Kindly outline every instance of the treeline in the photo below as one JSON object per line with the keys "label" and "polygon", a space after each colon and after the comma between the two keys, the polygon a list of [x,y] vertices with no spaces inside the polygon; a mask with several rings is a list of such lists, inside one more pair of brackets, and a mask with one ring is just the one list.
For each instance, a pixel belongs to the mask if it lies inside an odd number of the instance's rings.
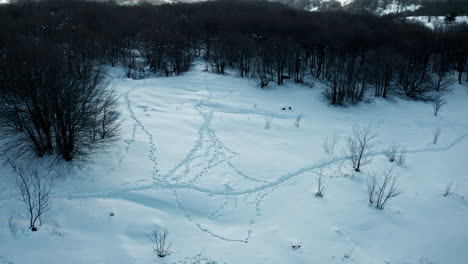
{"label": "treeline", "polygon": [[330,87],[329,95],[331,103],[340,105],[359,102],[372,89],[375,96],[387,97],[389,93],[397,93],[413,99],[425,99],[433,88],[434,74],[444,76],[457,71],[460,83],[466,70],[468,30],[466,26],[454,26],[442,32],[434,32],[421,25],[407,23],[387,18],[381,18],[368,14],[352,14],[344,12],[308,12],[296,10],[277,3],[249,1],[223,1],[155,6],[145,4],[133,6],[120,6],[115,4],[77,1],[47,1],[43,2],[0,7],[0,48],[5,57],[14,49],[19,49],[18,40],[36,42],[41,41],[55,45],[63,49],[68,63],[91,61],[114,66],[119,64],[125,66],[128,77],[143,77],[146,65],[152,72],[167,76],[178,75],[188,70],[194,58],[200,57],[205,60],[209,69],[223,75],[227,67],[236,69],[241,77],[258,77],[262,87],[273,81],[280,85],[289,78],[298,83],[307,83],[317,79],[326,82]]}
{"label": "treeline", "polygon": [[117,113],[111,108],[115,99],[103,86],[103,75],[96,65],[125,66],[127,77],[141,78],[150,72],[164,76],[179,75],[188,70],[195,58],[205,60],[207,69],[224,75],[227,68],[236,70],[241,77],[258,78],[260,86],[265,87],[272,81],[281,86],[287,78],[296,83],[310,84],[317,80],[326,84],[325,96],[332,105],[355,104],[371,96],[384,97],[398,95],[417,100],[429,100],[435,90],[445,89],[447,75],[457,74],[460,84],[467,69],[468,45],[468,27],[464,25],[450,27],[443,31],[434,32],[421,25],[367,14],[354,14],[338,11],[314,12],[300,11],[277,3],[250,1],[222,1],[154,6],[147,4],[126,7],[107,2],[72,1],[47,1],[0,6],[0,82],[2,117],[10,131],[21,132],[28,140],[26,145],[32,146],[39,156],[54,152],[69,160],[82,150],[86,151],[113,134]]}

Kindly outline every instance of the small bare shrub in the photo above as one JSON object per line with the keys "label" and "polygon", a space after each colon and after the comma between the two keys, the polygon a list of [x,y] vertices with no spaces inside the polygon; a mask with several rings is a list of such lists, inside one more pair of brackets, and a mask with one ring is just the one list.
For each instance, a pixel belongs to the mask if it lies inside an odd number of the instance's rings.
{"label": "small bare shrub", "polygon": [[296,118],[295,125],[298,129],[299,128],[301,119],[302,119],[302,114],[299,114]]}
{"label": "small bare shrub", "polygon": [[353,136],[350,136],[348,139],[347,147],[345,151],[345,154],[351,162],[354,170],[357,172],[360,172],[361,167],[365,165],[370,163],[372,159],[370,156],[373,146],[371,142],[375,139],[376,135],[371,129],[370,127],[362,128],[355,126],[353,128]]}
{"label": "small bare shrub", "polygon": [[193,258],[192,257],[191,264],[201,264],[203,259],[202,254],[201,252],[200,254],[199,254]]}
{"label": "small bare shrub", "polygon": [[355,249],[354,247],[352,250],[348,252],[343,255],[343,259],[347,259],[346,260],[350,259]]}
{"label": "small bare shrub", "polygon": [[420,260],[419,264],[434,264],[434,262],[428,258],[426,257],[422,257],[424,258],[420,258]]}
{"label": "small bare shrub", "polygon": [[433,139],[432,143],[435,144],[437,144],[439,138],[441,133],[441,130],[438,126],[433,132]]}
{"label": "small bare shrub", "polygon": [[51,236],[62,237],[64,236],[64,233],[61,231],[61,227],[58,223],[54,223],[49,229],[49,233]]}
{"label": "small bare shrub", "polygon": [[439,92],[438,91],[433,99],[432,98],[432,103],[434,116],[437,116],[438,114],[438,113],[442,107],[443,106],[447,103],[446,102],[443,97],[441,93]]}
{"label": "small bare shrub", "polygon": [[321,168],[317,173],[316,171],[317,177],[316,175],[317,186],[317,190],[315,194],[316,197],[321,198],[324,196],[324,192],[325,188],[324,183],[324,178],[323,171]]}
{"label": "small bare shrub", "polygon": [[322,148],[325,153],[334,155],[334,150],[336,143],[336,136],[335,134],[332,138],[326,137],[322,144]]}
{"label": "small bare shrub", "polygon": [[388,159],[390,162],[394,162],[396,160],[397,156],[397,154],[400,148],[399,145],[394,143],[394,144],[391,145],[389,149],[385,151],[385,155]]}
{"label": "small bare shrub", "polygon": [[368,199],[369,203],[375,205],[376,208],[380,210],[384,209],[387,203],[393,198],[401,194],[397,186],[397,178],[393,174],[390,168],[379,175],[373,174],[368,177],[367,190]]}
{"label": "small bare shrub", "polygon": [[450,181],[446,186],[444,189],[443,196],[446,197],[451,195],[454,194],[456,190],[456,186],[454,186],[453,181]]}
{"label": "small bare shrub", "polygon": [[12,235],[16,235],[17,231],[16,221],[15,223],[14,218],[15,217],[11,216],[8,219],[8,227]]}
{"label": "small bare shrub", "polygon": [[13,162],[9,161],[16,174],[16,184],[20,193],[21,200],[26,206],[29,217],[31,231],[37,231],[36,222],[39,221],[39,227],[42,223],[43,215],[49,211],[51,206],[50,198],[54,184],[53,179],[50,175],[49,171],[47,175],[42,175],[35,169],[31,170],[27,170],[20,166],[18,166]]}
{"label": "small bare shrub", "polygon": [[368,197],[368,201],[370,205],[374,204],[375,200],[377,184],[378,183],[377,176],[375,173],[368,175],[367,183],[367,187],[366,192]]}
{"label": "small bare shrub", "polygon": [[271,124],[272,124],[273,117],[269,116],[266,118],[265,128],[264,126],[264,128],[268,130],[269,129],[271,128]]}
{"label": "small bare shrub", "polygon": [[400,152],[401,153],[397,155],[396,160],[396,164],[399,166],[403,166],[405,164],[406,160],[406,153],[404,150]]}
{"label": "small bare shrub", "polygon": [[157,256],[162,258],[167,256],[171,254],[171,250],[172,242],[168,242],[168,237],[169,233],[167,229],[161,226],[157,225],[153,228],[152,234],[151,232],[150,237],[150,238],[153,243],[153,249]]}

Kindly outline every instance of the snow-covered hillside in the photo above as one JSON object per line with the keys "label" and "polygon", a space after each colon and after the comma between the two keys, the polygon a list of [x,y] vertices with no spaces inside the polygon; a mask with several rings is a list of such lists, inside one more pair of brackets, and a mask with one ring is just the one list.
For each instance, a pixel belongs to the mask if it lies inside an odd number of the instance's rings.
{"label": "snow-covered hillside", "polygon": [[[399,100],[381,100],[351,108],[335,108],[324,103],[319,83],[313,88],[289,84],[260,89],[255,81],[205,72],[199,64],[190,72],[178,77],[137,80],[125,79],[119,70],[109,69],[113,85],[120,96],[120,107],[123,117],[121,137],[108,152],[91,157],[92,161],[80,167],[63,170],[55,189],[52,209],[37,233],[29,231],[22,204],[18,201],[13,176],[5,164],[0,170],[1,175],[10,175],[0,185],[0,263],[29,264],[126,263],[196,263],[198,254],[202,263],[258,264],[263,263],[294,263],[419,264],[421,259],[446,264],[464,264],[468,258],[468,200],[468,118],[468,87],[454,84],[446,97],[447,103],[436,118],[432,113],[432,104]],[[354,173],[343,153],[353,126],[370,127],[377,133],[372,152],[373,161],[362,169],[362,173]],[[383,211],[368,205],[365,189],[367,176],[374,171],[378,173],[392,167],[402,194],[394,198]],[[168,228],[173,253],[165,258],[159,258],[154,255],[149,235],[155,224]],[[402,167],[389,162],[382,152],[396,142],[406,150],[406,162]],[[317,176],[321,172],[325,177],[325,194],[323,198],[316,198]],[[325,138],[337,140],[333,154],[324,153],[322,146]],[[451,181],[456,188],[452,196],[443,197],[443,190]],[[440,140],[433,145],[433,130],[441,128]],[[302,246],[293,250],[292,244]]]}

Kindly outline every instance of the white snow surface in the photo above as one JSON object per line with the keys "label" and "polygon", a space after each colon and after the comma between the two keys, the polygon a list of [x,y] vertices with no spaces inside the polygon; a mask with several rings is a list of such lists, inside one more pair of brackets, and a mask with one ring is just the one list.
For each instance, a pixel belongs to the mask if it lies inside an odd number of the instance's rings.
{"label": "white snow surface", "polygon": [[[18,264],[139,263],[191,263],[201,254],[202,263],[256,264],[261,263],[345,263],[368,264],[385,263],[418,264],[421,258],[427,258],[435,263],[462,264],[468,260],[468,201],[468,117],[468,87],[456,84],[446,96],[447,103],[437,117],[433,116],[431,103],[413,102],[400,99],[376,101],[349,108],[331,107],[324,102],[319,84],[314,89],[289,83],[280,87],[273,85],[261,90],[256,81],[204,72],[199,64],[190,72],[178,77],[133,80],[123,78],[121,70],[109,69],[113,85],[120,97],[120,107],[123,117],[120,139],[107,151],[91,157],[92,162],[64,170],[57,181],[51,210],[37,233],[28,231],[26,212],[18,198],[11,170],[5,164],[0,170],[3,179],[0,183],[0,264]],[[354,173],[342,152],[354,125],[370,126],[378,135],[374,143],[372,163],[364,167],[361,173]],[[365,193],[367,175],[372,172],[380,172],[392,166],[402,192],[382,211],[368,205]],[[172,245],[172,254],[164,258],[155,257],[148,235],[155,224],[167,227]],[[406,165],[394,166],[381,153],[393,143],[398,143],[407,150]],[[326,176],[325,197],[315,198],[316,172],[321,169]],[[322,149],[323,139],[336,135],[337,141],[334,154],[325,154]],[[456,186],[455,194],[443,198],[443,189],[451,180]],[[437,126],[441,128],[440,141],[432,145],[432,133]],[[297,115],[303,115],[299,127],[294,126]],[[270,130],[263,127],[270,117],[272,121]],[[8,227],[11,216],[13,228]]]}

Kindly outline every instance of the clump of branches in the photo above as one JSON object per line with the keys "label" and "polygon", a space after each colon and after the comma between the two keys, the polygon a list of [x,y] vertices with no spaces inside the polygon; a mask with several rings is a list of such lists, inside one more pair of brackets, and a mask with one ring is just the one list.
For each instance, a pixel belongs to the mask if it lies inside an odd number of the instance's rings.
{"label": "clump of branches", "polygon": [[395,161],[397,157],[397,153],[399,152],[400,146],[397,144],[395,143],[391,145],[389,149],[386,150],[384,154],[388,159],[390,162],[394,162]]}
{"label": "clump of branches", "polygon": [[442,92],[437,92],[433,99],[432,100],[433,112],[434,116],[437,116],[442,107],[446,104],[446,102],[441,93]]}
{"label": "clump of branches", "polygon": [[334,135],[334,136],[330,138],[328,137],[325,138],[322,144],[322,149],[325,153],[330,154],[334,154],[334,150],[336,143],[336,135]]}
{"label": "clump of branches", "polygon": [[302,114],[300,114],[296,117],[295,126],[295,127],[299,128],[301,119],[302,119]]}
{"label": "clump of branches", "polygon": [[171,250],[172,242],[168,241],[169,232],[168,232],[167,228],[157,225],[156,225],[153,229],[150,235],[150,238],[153,243],[153,249],[155,253],[157,256],[162,258],[167,256],[171,254]]}
{"label": "clump of branches", "polygon": [[391,168],[379,174],[372,173],[368,176],[366,193],[367,195],[369,204],[374,205],[377,209],[382,210],[391,199],[401,194],[401,193],[397,186],[397,178],[393,174]]}
{"label": "clump of branches", "polygon": [[395,163],[399,166],[403,166],[405,162],[406,158],[406,154],[404,149],[401,148],[399,144],[393,143],[384,153],[384,154],[390,162],[397,162]]}
{"label": "clump of branches", "polygon": [[396,164],[399,166],[403,166],[405,164],[406,160],[406,154],[405,150],[402,150],[396,157]]}
{"label": "clump of branches", "polygon": [[272,122],[273,118],[272,116],[268,116],[267,118],[266,116],[264,129],[269,130],[271,127]]}
{"label": "clump of branches", "polygon": [[434,145],[437,144],[439,138],[441,133],[441,130],[438,126],[433,132],[433,138],[432,142]]}
{"label": "clump of branches", "polygon": [[456,189],[456,186],[454,186],[453,181],[450,181],[445,187],[443,192],[443,196],[446,197],[454,194]]}
{"label": "clump of branches", "polygon": [[43,216],[51,209],[51,195],[54,185],[54,179],[50,174],[50,170],[47,174],[41,175],[37,169],[26,169],[11,161],[9,161],[16,175],[16,185],[19,191],[21,200],[26,206],[29,218],[29,228],[33,231],[37,231],[37,221],[40,227],[43,222]]}
{"label": "clump of branches", "polygon": [[108,89],[108,85],[101,70],[91,60],[80,60],[69,55],[70,50],[44,41],[34,40],[23,41],[19,40],[16,47],[9,47],[9,54],[5,56],[4,63],[0,63],[0,78],[3,84],[0,88],[0,128],[6,143],[2,149],[4,153],[20,156],[31,151],[39,157],[52,154],[60,155],[65,161],[70,161],[77,156],[81,156],[98,149],[116,137],[117,133],[119,114],[117,110],[117,99],[112,90]]}
{"label": "clump of branches", "polygon": [[321,198],[324,196],[324,192],[325,188],[324,181],[325,177],[323,173],[323,169],[318,170],[320,171],[315,172],[317,176],[316,177],[317,185],[317,189],[315,195],[316,197]]}
{"label": "clump of branches", "polygon": [[428,258],[427,257],[423,257],[421,258],[420,259],[419,264],[434,264],[434,262]]}
{"label": "clump of branches", "polygon": [[372,141],[375,139],[376,135],[371,129],[370,127],[362,128],[357,126],[353,126],[353,135],[348,138],[347,147],[345,150],[345,154],[351,162],[354,170],[357,172],[360,172],[361,167],[370,163],[372,159],[371,159],[370,155],[373,147]]}

